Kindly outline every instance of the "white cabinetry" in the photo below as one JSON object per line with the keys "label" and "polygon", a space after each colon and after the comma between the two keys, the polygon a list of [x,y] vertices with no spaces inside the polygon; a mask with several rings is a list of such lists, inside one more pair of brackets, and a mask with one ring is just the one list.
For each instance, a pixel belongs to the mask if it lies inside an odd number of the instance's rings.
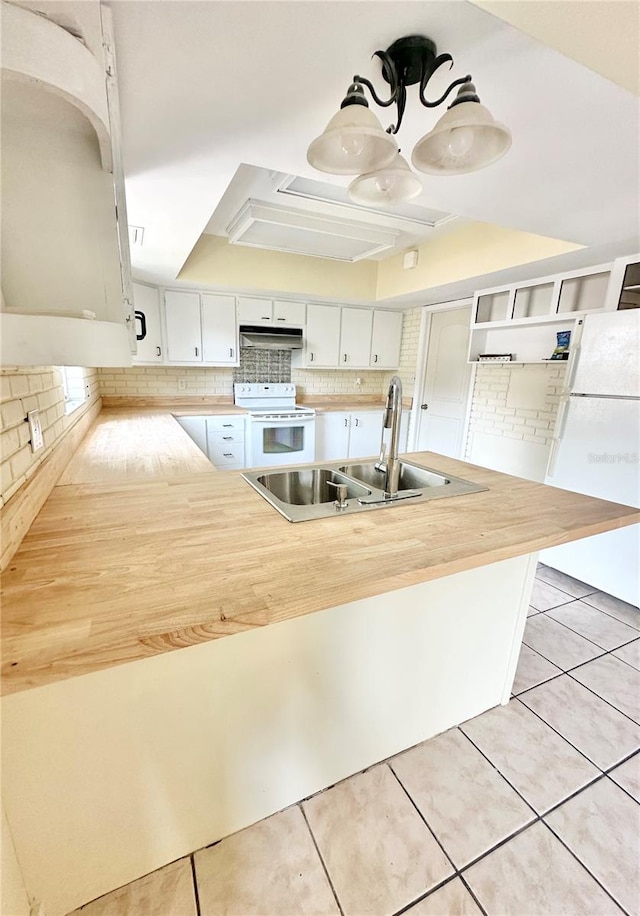
{"label": "white cabinetry", "polygon": [[218,469],[239,469],[245,467],[245,417],[239,415],[210,417],[206,418],[207,434],[207,446],[209,459]]}
{"label": "white cabinetry", "polygon": [[200,294],[196,292],[167,290],[164,295],[164,308],[167,348],[167,363],[183,365],[238,365],[238,350],[235,299],[231,296]]}
{"label": "white cabinetry", "polygon": [[361,368],[370,366],[371,339],[373,316],[372,310],[347,307],[343,307],[341,319],[340,354],[340,368]]}
{"label": "white cabinetry", "polygon": [[573,336],[579,319],[586,313],[604,311],[612,307],[607,297],[610,275],[610,265],[603,265],[589,269],[546,277],[526,283],[479,291],[475,294],[469,353],[469,362],[477,362],[483,354],[511,354],[515,363],[537,363],[549,360],[556,345],[557,331],[570,330]]}
{"label": "white cabinetry", "polygon": [[297,364],[306,368],[379,369],[396,368],[399,364],[403,313],[366,308],[309,304],[307,308],[306,339],[305,349]]}
{"label": "white cabinetry", "polygon": [[341,308],[336,306],[309,304],[307,308],[306,341],[304,350],[307,367],[332,368],[337,367],[340,342],[340,326]]}
{"label": "white cabinetry", "polygon": [[370,367],[384,369],[396,368],[399,364],[403,319],[403,312],[376,309],[373,313],[373,321],[370,360]]}
{"label": "white cabinetry", "polygon": [[[349,412],[333,411],[318,412],[316,416],[316,461],[329,461],[350,458],[364,458],[378,455],[382,430],[383,411],[379,408]],[[406,452],[409,412],[405,411],[402,416],[399,451]]]}
{"label": "white cabinetry", "polygon": [[301,302],[248,297],[238,297],[238,323],[244,325],[279,325],[283,327],[305,327],[305,303]]}
{"label": "white cabinetry", "polygon": [[238,346],[235,300],[233,296],[213,295],[201,295],[202,321],[202,344],[203,362],[219,365],[232,365],[237,362]]}
{"label": "white cabinetry", "polygon": [[161,332],[160,305],[158,289],[137,283],[133,283],[135,314],[135,321],[137,345],[137,353],[134,359],[134,363],[152,364],[157,363],[163,363],[163,348]]}
{"label": "white cabinetry", "polygon": [[164,304],[167,338],[167,354],[169,362],[188,363],[202,363],[202,339],[200,309],[200,297],[198,293],[173,291],[166,291]]}

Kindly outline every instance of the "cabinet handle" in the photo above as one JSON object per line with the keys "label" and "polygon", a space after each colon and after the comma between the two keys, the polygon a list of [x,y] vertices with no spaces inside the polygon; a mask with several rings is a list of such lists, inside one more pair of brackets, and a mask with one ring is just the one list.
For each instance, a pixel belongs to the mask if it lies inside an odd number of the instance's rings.
{"label": "cabinet handle", "polygon": [[195,355],[197,358],[198,354],[198,347],[193,348],[195,349]]}
{"label": "cabinet handle", "polygon": [[270,321],[270,316],[261,316],[261,320],[266,321]]}
{"label": "cabinet handle", "polygon": [[344,423],[345,427],[348,427],[349,423],[349,421],[347,417],[345,417]]}
{"label": "cabinet handle", "polygon": [[377,363],[378,361],[378,355],[376,354],[374,354],[374,363]]}
{"label": "cabinet handle", "polygon": [[312,362],[313,362],[314,358],[314,355],[312,351],[310,354],[309,352],[309,361]]}
{"label": "cabinet handle", "polygon": [[223,453],[223,456],[226,457],[233,457],[233,453]]}
{"label": "cabinet handle", "polygon": [[156,346],[157,356],[161,356],[162,355],[161,348],[160,346]]}
{"label": "cabinet handle", "polygon": [[222,438],[226,441],[232,441],[233,439],[233,437],[231,436],[225,436]]}
{"label": "cabinet handle", "polygon": [[287,319],[284,317],[277,317],[276,321],[284,321]]}
{"label": "cabinet handle", "polygon": [[355,426],[358,427],[359,425],[359,420],[357,417],[355,420]]}
{"label": "cabinet handle", "polygon": [[135,319],[139,320],[141,328],[140,333],[135,335],[138,342],[145,339],[147,332],[146,318],[144,313],[137,309],[134,313]]}
{"label": "cabinet handle", "polygon": [[233,358],[234,352],[233,348],[229,348],[229,352],[231,358],[232,356]]}
{"label": "cabinet handle", "polygon": [[348,358],[348,356],[345,352],[344,357],[344,362],[347,362]]}
{"label": "cabinet handle", "polygon": [[225,428],[232,428],[233,424],[227,423],[221,425]]}

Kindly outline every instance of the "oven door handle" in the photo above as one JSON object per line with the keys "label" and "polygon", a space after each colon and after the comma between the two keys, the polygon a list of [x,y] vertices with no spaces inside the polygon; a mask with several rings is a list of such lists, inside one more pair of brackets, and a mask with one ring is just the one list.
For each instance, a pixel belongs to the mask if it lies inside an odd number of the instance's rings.
{"label": "oven door handle", "polygon": [[298,417],[284,418],[276,418],[268,419],[261,417],[250,417],[250,421],[254,423],[259,423],[271,425],[277,424],[296,425],[300,423],[310,422],[315,420],[315,416],[308,416],[304,417],[296,416]]}

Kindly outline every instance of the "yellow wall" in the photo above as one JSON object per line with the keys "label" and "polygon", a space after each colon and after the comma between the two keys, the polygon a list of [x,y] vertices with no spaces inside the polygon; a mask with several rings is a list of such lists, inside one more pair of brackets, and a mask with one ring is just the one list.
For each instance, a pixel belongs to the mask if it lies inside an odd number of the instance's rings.
{"label": "yellow wall", "polygon": [[206,234],[201,236],[177,278],[219,288],[254,290],[259,293],[322,297],[346,301],[376,302],[476,277],[580,249],[580,245],[486,223],[466,223],[419,246],[419,264],[412,270],[403,270],[401,253],[381,261],[361,261],[354,264],[229,244],[225,238]]}
{"label": "yellow wall", "polygon": [[253,288],[259,291],[269,291],[350,300],[374,301],[375,297],[377,267],[375,262],[367,261],[349,263],[229,244],[225,238],[203,233],[179,274],[178,279],[219,287],[240,288]]}
{"label": "yellow wall", "polygon": [[377,301],[433,288],[469,278],[476,277],[580,249],[581,245],[507,228],[492,224],[475,222],[468,224],[424,243],[418,247],[419,255],[418,267],[405,271],[402,266],[403,254],[395,255],[379,263],[376,296]]}

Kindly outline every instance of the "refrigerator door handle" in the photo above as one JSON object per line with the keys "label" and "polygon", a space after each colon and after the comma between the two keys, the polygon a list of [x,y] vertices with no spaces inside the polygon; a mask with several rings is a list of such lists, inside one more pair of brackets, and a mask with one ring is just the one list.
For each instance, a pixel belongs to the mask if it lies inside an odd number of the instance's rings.
{"label": "refrigerator door handle", "polygon": [[569,358],[569,363],[567,371],[567,379],[566,384],[569,390],[572,390],[575,377],[578,365],[580,352],[580,346],[576,346],[571,352]]}
{"label": "refrigerator door handle", "polygon": [[546,473],[546,477],[552,477],[554,476],[559,448],[559,439],[555,438],[552,441],[548,462]]}
{"label": "refrigerator door handle", "polygon": [[554,437],[554,441],[563,439],[570,402],[570,396],[564,394],[560,399],[556,424],[556,429]]}

